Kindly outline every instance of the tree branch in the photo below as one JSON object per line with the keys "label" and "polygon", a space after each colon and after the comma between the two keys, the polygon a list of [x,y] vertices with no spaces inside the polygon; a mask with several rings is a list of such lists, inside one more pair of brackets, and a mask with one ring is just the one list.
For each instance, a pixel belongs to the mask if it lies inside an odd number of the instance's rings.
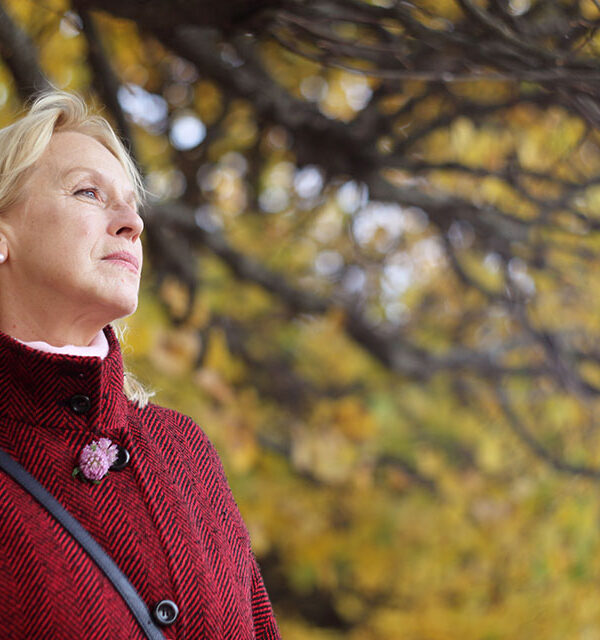
{"label": "tree branch", "polygon": [[227,264],[236,277],[259,285],[282,300],[292,311],[320,315],[334,309],[343,309],[345,316],[345,330],[352,339],[386,367],[397,373],[422,379],[427,379],[439,371],[458,370],[477,372],[481,376],[493,378],[499,375],[536,375],[549,374],[544,368],[518,367],[509,367],[498,364],[496,358],[487,353],[481,353],[468,349],[454,348],[441,356],[432,354],[420,347],[411,344],[398,332],[388,335],[380,332],[367,321],[358,310],[340,299],[326,299],[294,287],[282,276],[269,270],[231,247],[219,233],[206,230],[195,223],[194,212],[180,203],[170,203],[166,205],[157,205],[145,214],[153,227],[171,229],[182,234],[191,242],[208,249]]}
{"label": "tree branch", "polygon": [[50,89],[51,85],[39,64],[35,47],[27,35],[12,19],[6,12],[4,7],[0,4],[0,52],[12,74],[21,97],[25,100],[29,99],[41,91]]}
{"label": "tree branch", "polygon": [[518,417],[510,405],[507,395],[501,385],[496,390],[496,394],[501,408],[513,432],[524,445],[538,458],[557,471],[568,474],[596,479],[600,479],[600,470],[582,465],[574,465],[559,458],[553,454],[539,442]]}
{"label": "tree branch", "polygon": [[107,107],[114,119],[121,136],[134,159],[137,157],[134,146],[131,128],[118,100],[118,93],[121,83],[111,65],[102,45],[101,38],[92,15],[83,7],[78,11],[82,21],[83,31],[88,47],[88,59],[94,75],[94,82],[101,100]]}

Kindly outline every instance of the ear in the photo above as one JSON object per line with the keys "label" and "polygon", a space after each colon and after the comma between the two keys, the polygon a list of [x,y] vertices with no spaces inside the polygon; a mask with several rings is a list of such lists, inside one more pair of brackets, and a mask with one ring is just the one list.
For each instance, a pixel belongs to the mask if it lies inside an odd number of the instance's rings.
{"label": "ear", "polygon": [[9,251],[8,248],[8,242],[6,236],[0,231],[0,264],[5,263],[8,258]]}

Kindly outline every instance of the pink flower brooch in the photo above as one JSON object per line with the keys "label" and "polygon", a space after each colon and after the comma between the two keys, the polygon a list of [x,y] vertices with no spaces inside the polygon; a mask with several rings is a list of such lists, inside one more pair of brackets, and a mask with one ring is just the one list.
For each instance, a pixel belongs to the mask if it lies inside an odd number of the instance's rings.
{"label": "pink flower brooch", "polygon": [[100,438],[99,440],[93,441],[84,447],[80,455],[79,462],[79,466],[75,467],[72,473],[73,477],[80,474],[86,479],[96,484],[106,475],[117,459],[118,455],[118,450],[117,445],[113,444],[109,438]]}

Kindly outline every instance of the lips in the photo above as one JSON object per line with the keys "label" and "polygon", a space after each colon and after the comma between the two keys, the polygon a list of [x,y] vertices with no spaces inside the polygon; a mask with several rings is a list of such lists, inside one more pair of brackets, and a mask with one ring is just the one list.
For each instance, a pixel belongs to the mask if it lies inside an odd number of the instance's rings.
{"label": "lips", "polygon": [[136,273],[140,272],[139,271],[139,261],[133,254],[126,252],[116,252],[104,257],[103,260],[109,261],[122,262],[126,266]]}

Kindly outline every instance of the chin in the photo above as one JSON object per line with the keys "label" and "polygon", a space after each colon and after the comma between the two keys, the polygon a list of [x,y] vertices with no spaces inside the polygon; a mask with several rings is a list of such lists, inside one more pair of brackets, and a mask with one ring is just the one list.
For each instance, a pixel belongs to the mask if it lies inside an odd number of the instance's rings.
{"label": "chin", "polygon": [[138,302],[137,297],[134,302],[133,300],[130,304],[121,306],[121,313],[118,317],[120,318],[125,317],[131,315],[137,310]]}
{"label": "chin", "polygon": [[97,323],[105,326],[113,321],[133,314],[136,310],[138,305],[139,283],[114,280],[97,283],[95,287],[88,287],[86,291],[80,291],[78,298],[80,306],[87,310],[83,315],[96,318]]}
{"label": "chin", "polygon": [[106,306],[107,315],[111,318],[105,324],[112,322],[114,320],[128,316],[132,314],[136,311],[138,304],[138,298],[137,295],[134,297],[125,296],[117,298],[112,298]]}

